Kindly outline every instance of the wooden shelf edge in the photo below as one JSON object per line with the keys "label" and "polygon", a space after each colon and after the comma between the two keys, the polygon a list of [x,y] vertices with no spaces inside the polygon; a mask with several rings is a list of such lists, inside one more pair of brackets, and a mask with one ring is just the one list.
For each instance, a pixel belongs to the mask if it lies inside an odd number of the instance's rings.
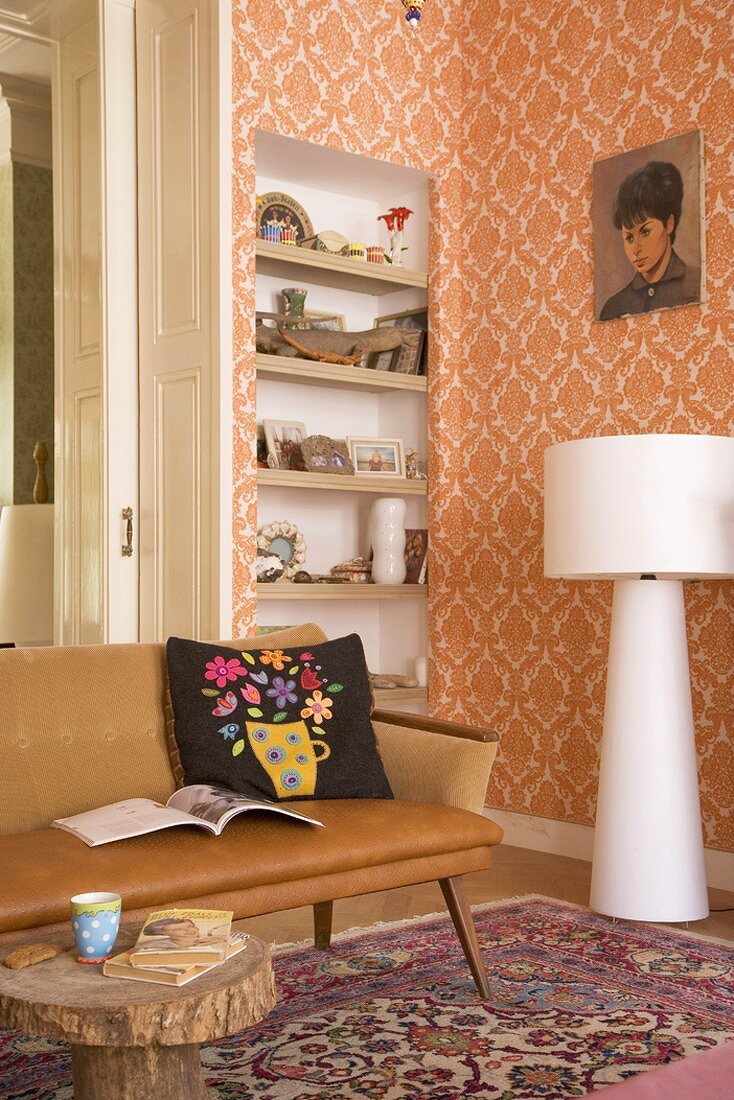
{"label": "wooden shelf edge", "polygon": [[407,375],[371,370],[364,368],[319,363],[293,357],[282,357],[258,353],[256,357],[257,374],[259,378],[289,381],[301,384],[363,389],[372,392],[382,392],[403,391],[427,394],[427,380],[426,376]]}
{"label": "wooden shelf edge", "polygon": [[401,703],[414,703],[427,704],[428,692],[426,687],[415,687],[413,688],[373,688],[373,695],[376,709],[390,709],[390,704]]}
{"label": "wooden shelf edge", "polygon": [[292,582],[276,582],[272,583],[259,583],[257,587],[257,600],[302,600],[306,599],[323,600],[372,600],[422,598],[427,597],[428,585],[424,584],[381,585],[377,584],[296,584]]}
{"label": "wooden shelf edge", "polygon": [[365,261],[355,260],[348,257],[336,256],[314,250],[279,244],[258,239],[256,243],[256,258],[274,261],[335,274],[344,277],[364,280],[375,285],[374,293],[380,293],[380,284],[386,285],[388,291],[408,287],[426,288],[428,284],[428,277],[426,273],[413,271],[407,268],[393,269],[388,265],[369,264]]}
{"label": "wooden shelf edge", "polygon": [[258,484],[290,488],[329,490],[361,492],[375,492],[397,496],[427,494],[427,484],[426,480],[374,476],[361,474],[353,475],[324,474],[266,469],[257,469]]}

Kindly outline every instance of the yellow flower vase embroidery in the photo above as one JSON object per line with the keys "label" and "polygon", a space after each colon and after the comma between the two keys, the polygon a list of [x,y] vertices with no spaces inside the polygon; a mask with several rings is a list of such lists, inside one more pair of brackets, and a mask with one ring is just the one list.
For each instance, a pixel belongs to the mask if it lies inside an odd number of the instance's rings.
{"label": "yellow flower vase embroidery", "polygon": [[329,757],[331,751],[326,741],[311,737],[304,721],[296,721],[291,723],[271,724],[247,721],[246,725],[249,742],[259,762],[265,770],[274,786],[278,798],[297,796],[312,796],[315,792],[317,765]]}

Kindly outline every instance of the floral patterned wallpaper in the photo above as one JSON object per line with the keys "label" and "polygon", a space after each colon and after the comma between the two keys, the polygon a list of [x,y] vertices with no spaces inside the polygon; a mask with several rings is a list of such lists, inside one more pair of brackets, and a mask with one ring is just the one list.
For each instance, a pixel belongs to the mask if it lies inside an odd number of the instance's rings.
{"label": "floral patterned wallpaper", "polygon": [[0,505],[32,503],[36,469],[33,457],[34,446],[40,439],[46,443],[50,459],[46,468],[49,491],[49,500],[53,500],[54,403],[54,319],[52,174],[50,169],[8,161],[0,167]]}
{"label": "floral patterned wallpaper", "polygon": [[53,501],[54,403],[54,317],[52,172],[48,168],[16,162],[13,166],[14,233],[14,315],[15,409],[14,445],[15,449],[14,503],[32,503],[36,469],[32,453],[37,441],[45,442],[49,456],[46,471],[49,488],[49,501]]}
{"label": "floral patterned wallpaper", "polygon": [[0,164],[0,507],[13,501],[13,395],[14,381],[13,334],[13,167],[10,161]]}
{"label": "floral patterned wallpaper", "polygon": [[[261,127],[435,171],[432,217],[433,374],[430,381],[432,561],[431,565],[432,695],[439,713],[494,725],[503,738],[487,799],[494,807],[586,824],[593,824],[612,585],[544,580],[542,569],[542,463],[545,446],[560,439],[615,432],[675,431],[731,434],[734,409],[730,354],[733,313],[728,288],[734,249],[729,161],[732,151],[729,0],[558,0],[497,0],[493,4],[428,1],[422,28],[413,36],[405,29],[399,3],[345,9],[333,0],[303,0],[283,8],[257,0],[236,0],[234,11],[234,241],[237,428],[235,443],[235,610],[239,630],[250,626],[255,608],[251,572],[256,516],[252,448],[255,420],[252,320],[254,308],[254,128]],[[708,304],[599,324],[592,320],[591,167],[594,160],[698,127],[704,130],[707,182]],[[686,596],[706,844],[734,851],[734,585],[692,585]]]}

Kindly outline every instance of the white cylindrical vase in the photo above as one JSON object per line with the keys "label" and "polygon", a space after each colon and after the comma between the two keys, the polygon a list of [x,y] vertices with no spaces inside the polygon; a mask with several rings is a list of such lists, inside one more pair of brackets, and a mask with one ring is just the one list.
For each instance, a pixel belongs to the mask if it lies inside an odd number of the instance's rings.
{"label": "white cylindrical vase", "polygon": [[379,584],[398,585],[405,581],[406,574],[405,551],[405,524],[406,502],[401,498],[378,498],[372,506],[371,519],[371,537],[373,553],[372,570],[372,581]]}

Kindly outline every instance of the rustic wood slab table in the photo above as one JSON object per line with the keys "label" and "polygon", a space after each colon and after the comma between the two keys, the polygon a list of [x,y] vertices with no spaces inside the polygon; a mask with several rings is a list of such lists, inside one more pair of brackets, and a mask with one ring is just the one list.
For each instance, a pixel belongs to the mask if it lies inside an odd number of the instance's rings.
{"label": "rustic wood slab table", "polygon": [[[60,944],[65,950],[52,959],[16,971],[0,965],[0,1025],[70,1044],[75,1100],[203,1100],[208,1096],[202,1073],[199,1045],[246,1029],[266,1017],[276,1003],[274,977],[268,947],[252,936],[245,949],[228,961],[182,987],[104,977],[101,965],[78,965],[71,931],[54,933],[43,929],[0,937],[0,958],[22,944],[43,942]],[[131,948],[140,925],[121,926],[114,955]]]}

